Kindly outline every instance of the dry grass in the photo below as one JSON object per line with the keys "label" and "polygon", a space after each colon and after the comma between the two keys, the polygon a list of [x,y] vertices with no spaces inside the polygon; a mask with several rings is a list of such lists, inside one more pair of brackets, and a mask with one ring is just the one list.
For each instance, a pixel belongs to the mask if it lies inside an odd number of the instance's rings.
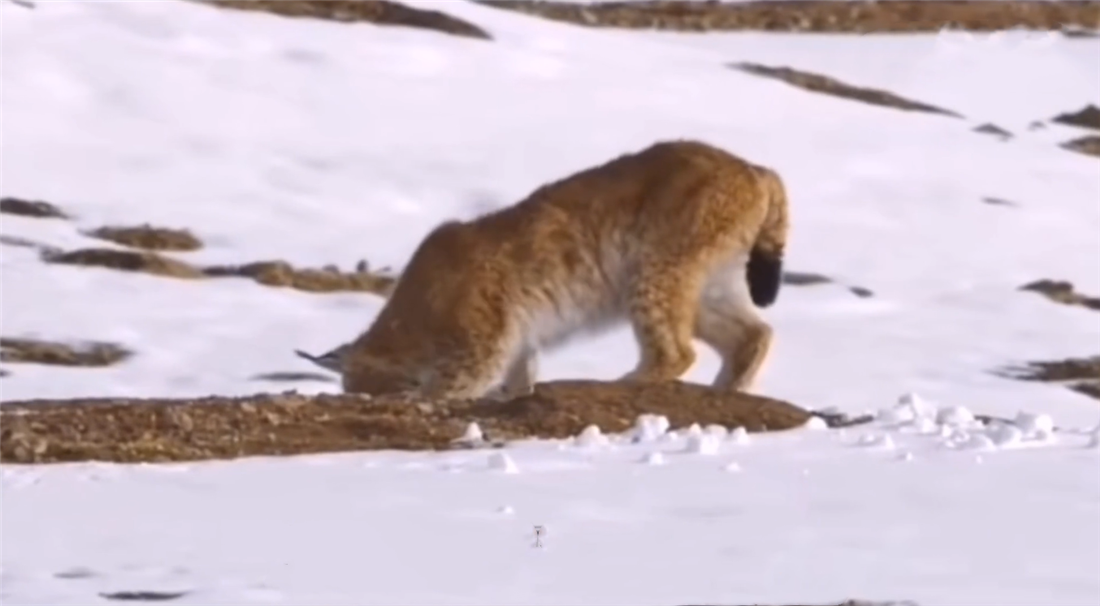
{"label": "dry grass", "polygon": [[28,363],[61,366],[86,367],[104,367],[116,364],[130,357],[133,353],[125,348],[115,344],[99,342],[89,342],[73,344],[32,339],[10,338],[0,338],[0,361],[11,363]]}
{"label": "dry grass", "polygon": [[386,26],[402,26],[426,29],[454,35],[482,39],[491,39],[490,35],[478,26],[439,11],[419,9],[384,0],[208,0],[209,4],[224,8],[264,12],[290,17],[322,19],[343,22],[363,22]]}
{"label": "dry grass", "polygon": [[974,31],[996,31],[1016,28],[1071,31],[1075,35],[1086,34],[1100,27],[1100,1],[1048,1],[1042,0],[1008,1],[894,0],[879,2],[838,2],[826,0],[745,2],[665,1],[637,2],[611,2],[595,4],[524,0],[476,0],[482,4],[585,26],[686,31],[737,30],[852,33],[890,32],[937,32],[947,26]]}
{"label": "dry grass", "polygon": [[155,227],[147,224],[139,226],[105,226],[89,231],[85,235],[133,248],[152,251],[176,251],[181,252],[198,250],[202,248],[202,242],[188,230]]}
{"label": "dry grass", "polygon": [[955,112],[927,104],[907,99],[884,90],[856,86],[825,76],[786,67],[773,67],[752,63],[743,62],[729,65],[731,67],[755,75],[779,80],[802,89],[883,107],[888,107],[902,110],[932,113],[955,117],[962,117]]}
{"label": "dry grass", "polygon": [[0,198],[0,213],[10,214],[28,217],[41,218],[53,218],[68,219],[68,215],[52,204],[44,201],[32,200],[10,197]]}
{"label": "dry grass", "polygon": [[720,394],[705,386],[676,382],[660,384],[612,383],[593,381],[562,381],[538,384],[533,394],[505,402],[489,400],[441,402],[410,401],[400,398],[368,398],[353,394],[307,396],[291,392],[234,398],[214,397],[193,400],[121,399],[7,402],[0,409],[0,456],[7,462],[118,461],[176,461],[376,449],[428,450],[453,448],[469,422],[477,422],[490,442],[530,437],[566,438],[594,423],[607,433],[628,430],[641,413],[665,414],[674,427],[714,423],[755,432],[794,428],[812,418],[808,411],[783,401],[742,393]]}
{"label": "dry grass", "polygon": [[1059,281],[1043,279],[1020,286],[1020,290],[1038,293],[1055,302],[1067,305],[1083,307],[1089,309],[1100,311],[1100,297],[1092,297],[1076,292],[1072,283],[1065,281]]}

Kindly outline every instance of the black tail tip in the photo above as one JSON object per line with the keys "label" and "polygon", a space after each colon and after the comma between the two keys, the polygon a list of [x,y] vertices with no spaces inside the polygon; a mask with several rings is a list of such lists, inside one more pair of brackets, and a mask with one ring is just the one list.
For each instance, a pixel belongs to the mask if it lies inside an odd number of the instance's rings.
{"label": "black tail tip", "polygon": [[746,274],[750,295],[755,305],[762,308],[772,305],[777,299],[782,281],[782,256],[758,250],[753,248],[749,257]]}

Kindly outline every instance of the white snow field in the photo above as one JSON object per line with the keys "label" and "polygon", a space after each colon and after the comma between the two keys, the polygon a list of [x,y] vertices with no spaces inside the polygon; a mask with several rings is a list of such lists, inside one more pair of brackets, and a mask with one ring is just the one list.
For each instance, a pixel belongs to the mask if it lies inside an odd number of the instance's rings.
{"label": "white snow field", "polygon": [[[1100,294],[1100,161],[1057,146],[1085,131],[1056,125],[1029,131],[1027,124],[1100,102],[1100,41],[1015,32],[988,36],[679,35],[587,29],[460,2],[408,2],[447,11],[491,31],[493,42],[426,31],[290,19],[179,2],[40,2],[34,11],[2,2],[3,195],[49,200],[76,216],[75,223],[3,216],[2,233],[65,247],[93,245],[78,229],[143,223],[194,230],[208,246],[185,258],[226,264],[281,257],[298,265],[400,265],[434,224],[514,202],[540,184],[665,138],[700,138],[778,170],[787,183],[794,215],[788,267],[832,276],[841,284],[786,288],[767,314],[778,340],[758,390],[812,408],[885,411],[873,425],[839,431],[816,428],[750,437],[726,427],[668,433],[649,418],[637,442],[589,430],[575,441],[522,443],[491,452],[365,453],[172,465],[2,465],[2,603],[7,604],[106,604],[101,592],[183,592],[178,604],[823,604],[844,599],[912,600],[923,606],[1100,605],[1100,405],[1068,388],[1005,379],[990,372],[1006,364],[1098,354],[1100,314],[1016,290],[1039,277],[1072,281],[1083,293]],[[2,247],[2,331],[5,336],[114,341],[137,351],[125,364],[101,370],[12,364],[0,384],[4,402],[29,398],[243,394],[287,387],[248,380],[260,371],[317,370],[293,355],[295,347],[318,353],[348,340],[369,323],[381,300],[369,295],[314,295],[237,280],[191,282],[102,270],[43,265],[32,250]],[[960,111],[965,119],[898,111],[817,94],[723,67],[737,60],[798,67]],[[543,378],[616,377],[635,363],[632,338],[622,329],[546,355]],[[690,380],[710,381],[718,360],[702,348]],[[990,121],[1016,134],[1009,142],[972,131]],[[1016,419],[990,428],[975,427],[969,411]],[[300,383],[301,391],[335,390],[335,384]],[[847,285],[870,288],[874,297],[854,297]],[[541,547],[533,547],[535,525],[546,528]],[[1008,199],[1014,206],[984,204],[983,196]]]}

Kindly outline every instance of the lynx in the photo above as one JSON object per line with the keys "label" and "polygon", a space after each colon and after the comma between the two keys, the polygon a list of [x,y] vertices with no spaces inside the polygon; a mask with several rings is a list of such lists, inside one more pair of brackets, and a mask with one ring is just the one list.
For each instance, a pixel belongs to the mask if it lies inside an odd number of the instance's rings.
{"label": "lynx", "polygon": [[619,380],[652,382],[679,379],[695,362],[694,338],[704,342],[722,356],[722,365],[712,385],[720,390],[749,390],[769,350],[773,332],[757,311],[777,300],[788,229],[788,203],[784,184],[776,172],[699,141],[682,140],[661,142],[540,187],[521,202],[465,222],[450,221],[437,226],[421,241],[376,320],[356,340],[313,361],[343,371],[343,390],[377,395],[401,393],[439,399],[484,397],[496,386],[496,395],[511,397],[530,392],[536,380],[537,351],[558,347],[577,334],[597,332],[629,321],[641,354],[635,368]]}

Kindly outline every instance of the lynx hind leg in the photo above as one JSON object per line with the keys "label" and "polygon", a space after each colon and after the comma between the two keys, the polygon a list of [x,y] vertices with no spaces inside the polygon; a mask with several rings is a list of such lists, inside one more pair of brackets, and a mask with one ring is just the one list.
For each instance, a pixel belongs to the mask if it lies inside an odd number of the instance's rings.
{"label": "lynx hind leg", "polygon": [[690,264],[673,264],[665,262],[660,272],[651,272],[640,277],[630,304],[629,315],[640,352],[640,358],[636,368],[619,379],[629,381],[659,382],[679,379],[694,364],[696,355],[692,341],[693,330],[700,292],[701,271]]}
{"label": "lynx hind leg", "polygon": [[753,302],[745,280],[743,267],[727,265],[715,271],[709,279],[704,295],[701,299],[695,323],[695,336],[715,350],[722,357],[722,366],[713,383],[714,388],[726,391],[750,391],[753,386],[770,350],[773,336],[772,328],[761,318]]}

